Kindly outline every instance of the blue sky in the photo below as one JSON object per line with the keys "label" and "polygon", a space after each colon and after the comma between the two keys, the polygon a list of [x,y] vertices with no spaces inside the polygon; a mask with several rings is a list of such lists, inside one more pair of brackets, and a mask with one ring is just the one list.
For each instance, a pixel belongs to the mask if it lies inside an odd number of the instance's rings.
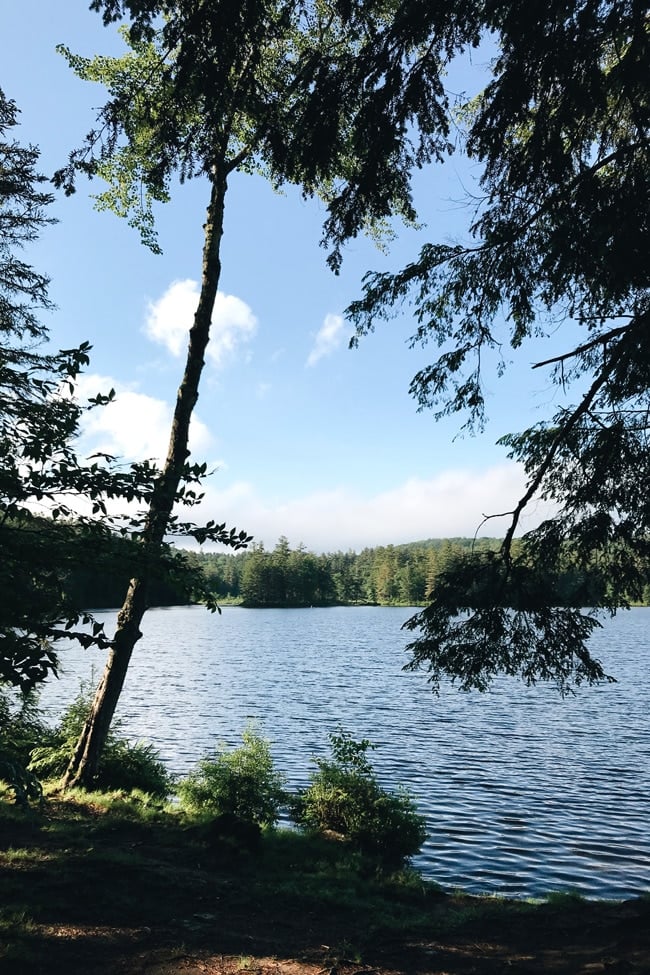
{"label": "blue sky", "polygon": [[[361,278],[368,269],[397,269],[416,256],[421,241],[461,238],[471,213],[461,204],[466,189],[474,190],[478,173],[459,157],[418,175],[416,200],[425,228],[401,230],[384,254],[369,240],[354,240],[346,250],[342,273],[335,277],[325,264],[326,252],[319,245],[324,209],[292,188],[277,195],[261,177],[239,176],[231,180],[222,255],[223,271],[214,331],[193,430],[193,456],[214,468],[199,517],[214,518],[245,529],[271,548],[280,535],[315,550],[327,551],[474,533],[484,514],[511,509],[521,491],[524,475],[495,443],[499,436],[522,428],[553,410],[555,393],[542,371],[531,372],[531,362],[552,352],[529,347],[505,358],[514,361],[502,380],[488,370],[485,375],[490,421],[484,434],[459,437],[461,418],[436,423],[431,413],[418,413],[407,391],[412,374],[433,358],[435,349],[409,349],[408,339],[414,327],[407,308],[397,320],[383,324],[354,351],[346,348],[350,329],[341,316],[347,304],[361,293]],[[65,348],[87,339],[93,344],[92,363],[81,393],[116,388],[117,402],[92,419],[81,446],[86,451],[104,449],[130,459],[165,455],[169,416],[184,362],[184,341],[200,271],[203,216],[209,193],[205,182],[197,180],[174,190],[171,203],[160,209],[158,227],[163,256],[152,255],[122,219],[93,210],[89,193],[101,187],[81,184],[74,198],[58,198],[51,212],[58,220],[28,254],[39,270],[49,274],[57,311],[47,318],[54,344]],[[93,124],[93,108],[102,105],[102,89],[76,80],[54,47],[61,42],[80,54],[117,53],[121,48],[114,28],[105,29],[83,0],[4,0],[0,9],[0,84],[21,110],[20,140],[41,146],[41,171],[50,175]],[[483,66],[477,56],[473,65],[460,65],[449,86],[471,90]],[[489,521],[482,534],[503,535],[505,521]]]}

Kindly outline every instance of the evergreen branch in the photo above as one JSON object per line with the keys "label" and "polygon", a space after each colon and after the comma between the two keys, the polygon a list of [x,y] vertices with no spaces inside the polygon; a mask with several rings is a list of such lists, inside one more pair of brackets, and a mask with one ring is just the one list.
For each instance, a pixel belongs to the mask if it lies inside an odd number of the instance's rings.
{"label": "evergreen branch", "polygon": [[541,368],[551,364],[564,362],[571,358],[576,357],[600,345],[605,344],[612,339],[624,334],[634,327],[636,323],[633,321],[625,325],[611,330],[598,336],[586,343],[577,347],[571,351],[533,364],[532,369]]}
{"label": "evergreen branch", "polygon": [[627,351],[627,346],[631,336],[650,319],[650,314],[646,313],[632,325],[626,327],[623,336],[607,362],[606,362],[579,404],[560,427],[547,451],[546,455],[529,484],[525,493],[516,506],[512,514],[512,520],[503,542],[501,550],[507,567],[511,566],[511,550],[513,538],[522,513],[541,485],[554,460],[558,450],[566,440],[567,436],[576,426],[579,421],[589,412],[596,397],[609,380],[616,366],[620,363]]}

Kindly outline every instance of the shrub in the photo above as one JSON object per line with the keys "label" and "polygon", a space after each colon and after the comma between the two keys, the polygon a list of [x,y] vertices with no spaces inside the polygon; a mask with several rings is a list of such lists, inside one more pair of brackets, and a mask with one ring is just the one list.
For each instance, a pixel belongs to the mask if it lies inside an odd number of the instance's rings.
{"label": "shrub", "polygon": [[407,791],[388,792],[379,785],[366,753],[373,745],[366,739],[356,741],[344,731],[330,735],[332,759],[316,759],[317,771],[312,775],[309,787],[299,794],[293,808],[294,816],[300,825],[320,832],[330,830],[338,833],[347,838],[365,853],[376,856],[385,863],[400,863],[417,852],[426,838],[425,819],[418,814],[413,800]]}
{"label": "shrub", "polygon": [[195,771],[179,783],[177,790],[182,807],[189,812],[216,815],[228,813],[253,822],[272,825],[277,821],[281,805],[288,800],[284,788],[284,777],[274,769],[269,742],[258,735],[250,726],[242,734],[243,745],[232,750],[223,745],[212,758],[204,758],[199,762]]}
{"label": "shrub", "polygon": [[33,691],[25,693],[10,691],[0,685],[0,748],[5,752],[11,752],[15,759],[26,765],[29,761],[32,749],[48,740],[51,735],[51,731],[40,716],[38,709],[38,695]]}
{"label": "shrub", "polygon": [[[139,742],[133,743],[117,736],[121,724],[117,720],[110,732],[100,760],[94,787],[99,790],[137,790],[164,799],[173,789],[173,781],[153,746]],[[29,770],[43,779],[62,777],[68,765],[92,704],[92,693],[89,685],[82,684],[79,693],[62,716],[58,724],[50,734],[50,740],[47,745],[32,750]]]}
{"label": "shrub", "polygon": [[33,749],[49,739],[51,732],[38,715],[37,697],[34,692],[16,695],[0,687],[0,780],[5,781],[14,796],[16,803],[25,805],[32,801],[39,801],[42,797],[42,788],[38,779],[27,767]]}

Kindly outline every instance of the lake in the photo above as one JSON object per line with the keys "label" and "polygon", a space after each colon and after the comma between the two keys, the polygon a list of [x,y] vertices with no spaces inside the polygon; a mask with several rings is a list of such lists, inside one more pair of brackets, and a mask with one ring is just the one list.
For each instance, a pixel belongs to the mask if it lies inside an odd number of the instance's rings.
{"label": "lake", "polygon": [[[415,864],[425,876],[445,887],[515,896],[538,896],[551,891],[574,890],[591,897],[628,898],[650,888],[650,736],[648,730],[650,687],[647,662],[650,608],[639,608],[607,621],[593,639],[593,649],[619,683],[580,689],[576,697],[561,698],[552,687],[526,688],[510,679],[499,679],[489,693],[462,694],[449,686],[433,697],[423,674],[402,672],[409,635],[400,629],[411,609],[366,607],[289,610],[249,610],[230,606],[214,617],[201,607],[175,607],[148,611],[119,707],[123,734],[155,743],[171,772],[184,773],[219,743],[238,744],[245,723],[253,719],[270,740],[278,768],[285,772],[292,787],[306,783],[313,757],[328,754],[328,733],[340,726],[358,737],[367,737],[378,747],[369,755],[383,784],[410,788],[431,834]],[[61,653],[62,677],[44,687],[41,703],[54,717],[78,691],[79,679],[101,674],[103,654],[72,648]],[[96,613],[111,629],[115,613]]]}

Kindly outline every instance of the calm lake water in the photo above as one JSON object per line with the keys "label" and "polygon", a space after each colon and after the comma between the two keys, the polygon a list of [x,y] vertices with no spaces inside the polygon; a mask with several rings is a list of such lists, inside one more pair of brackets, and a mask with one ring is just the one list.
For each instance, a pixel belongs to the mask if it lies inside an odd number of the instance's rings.
{"label": "calm lake water", "polygon": [[[154,742],[171,771],[183,774],[219,743],[238,744],[242,728],[253,718],[271,741],[276,761],[294,787],[306,783],[313,756],[328,754],[328,734],[340,725],[356,736],[369,738],[378,746],[370,757],[384,785],[409,787],[427,820],[430,836],[415,864],[426,877],[446,887],[526,897],[569,888],[591,897],[625,898],[650,888],[650,764],[648,643],[650,639],[650,609],[635,609],[605,623],[592,642],[598,656],[619,683],[580,690],[575,698],[562,699],[551,687],[528,688],[503,678],[487,694],[461,694],[449,686],[433,697],[424,675],[401,672],[409,635],[400,629],[411,610],[373,607],[290,610],[250,610],[226,607],[219,617],[198,606],[151,610],[146,617],[119,708],[123,734]],[[46,686],[41,701],[54,717],[76,693],[81,679],[101,672],[103,655],[75,648],[62,653],[63,677]],[[110,627],[116,614],[97,613]]]}

